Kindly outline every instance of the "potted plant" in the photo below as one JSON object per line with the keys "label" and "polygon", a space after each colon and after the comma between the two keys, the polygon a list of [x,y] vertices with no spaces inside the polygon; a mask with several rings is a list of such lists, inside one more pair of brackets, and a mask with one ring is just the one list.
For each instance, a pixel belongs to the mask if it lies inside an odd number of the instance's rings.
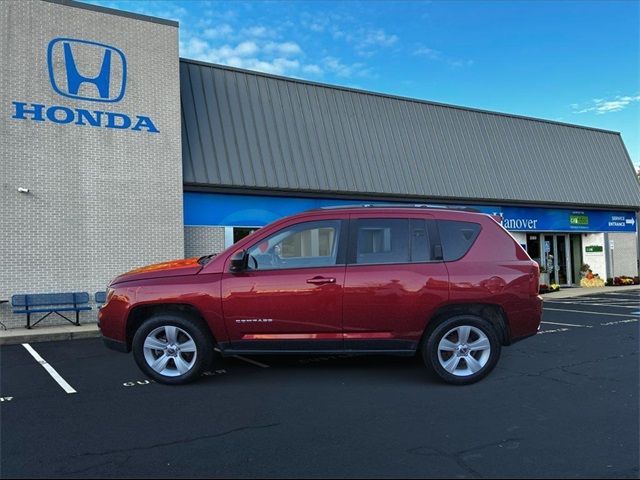
{"label": "potted plant", "polygon": [[586,277],[587,273],[590,269],[590,265],[589,265],[585,263],[580,267],[580,273],[583,278]]}
{"label": "potted plant", "polygon": [[549,285],[550,281],[550,278],[548,270],[545,266],[540,266],[540,284]]}

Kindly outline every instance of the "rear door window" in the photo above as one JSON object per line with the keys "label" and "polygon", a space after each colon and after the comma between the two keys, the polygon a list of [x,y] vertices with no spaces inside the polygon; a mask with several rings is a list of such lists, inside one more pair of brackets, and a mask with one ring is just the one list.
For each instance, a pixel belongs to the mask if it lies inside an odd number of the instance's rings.
{"label": "rear door window", "polygon": [[385,218],[383,219],[357,219],[352,221],[351,246],[350,263],[361,264],[380,264],[426,262],[431,260],[430,255],[430,244],[425,219],[395,219]]}
{"label": "rear door window", "polygon": [[470,222],[443,220],[437,220],[443,252],[444,261],[455,261],[463,257],[469,250],[475,241],[481,229],[480,224]]}

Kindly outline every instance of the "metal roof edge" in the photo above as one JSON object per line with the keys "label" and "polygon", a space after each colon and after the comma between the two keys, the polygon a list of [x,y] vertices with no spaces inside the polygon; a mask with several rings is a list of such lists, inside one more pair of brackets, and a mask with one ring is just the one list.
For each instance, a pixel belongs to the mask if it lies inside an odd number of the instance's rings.
{"label": "metal roof edge", "polygon": [[183,192],[206,193],[218,193],[288,197],[361,200],[366,201],[394,201],[414,203],[445,203],[477,205],[484,205],[550,208],[607,210],[615,209],[640,212],[640,205],[590,204],[581,204],[549,201],[549,202],[508,199],[500,200],[492,199],[426,196],[353,192],[336,192],[305,190],[278,190],[266,187],[247,187],[214,185],[185,182],[183,186]]}
{"label": "metal roof edge", "polygon": [[625,155],[631,167],[633,174],[636,178],[638,181],[639,187],[640,189],[640,179],[638,179],[637,173],[636,166],[631,158],[631,157],[624,141],[621,134],[620,135],[620,140],[622,144],[624,152]]}
{"label": "metal roof edge", "polygon": [[[500,112],[433,101],[361,89],[319,82],[303,79],[272,74],[230,66],[206,62],[198,60],[180,57],[180,62],[188,63],[201,66],[234,72],[253,75],[307,85],[332,89],[398,100],[441,107],[473,112],[518,119],[545,123],[601,132],[610,134],[621,135],[619,131],[608,130],[599,128],[540,118],[504,112]],[[45,0],[48,1],[70,1],[68,0]]]}
{"label": "metal roof edge", "polygon": [[48,3],[78,8],[108,14],[139,20],[175,27],[179,27],[179,22],[158,17],[149,16],[107,7],[71,0],[41,0]]}

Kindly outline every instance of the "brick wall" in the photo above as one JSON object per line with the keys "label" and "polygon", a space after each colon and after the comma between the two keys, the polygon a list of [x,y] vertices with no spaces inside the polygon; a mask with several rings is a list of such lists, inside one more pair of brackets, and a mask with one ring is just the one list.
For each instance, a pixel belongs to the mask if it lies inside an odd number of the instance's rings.
{"label": "brick wall", "polygon": [[[0,297],[5,300],[15,293],[102,290],[115,275],[141,265],[184,257],[180,105],[178,58],[178,28],[173,26],[41,1],[10,1],[0,4]],[[60,95],[52,89],[47,65],[47,46],[56,37],[83,39],[115,46],[126,55],[128,69],[125,95],[121,102],[109,103],[72,99]],[[134,119],[137,114],[150,117],[161,133],[14,119],[14,101],[125,113]],[[88,77],[99,71],[103,57],[77,55]],[[24,325],[24,316],[13,317],[7,304],[0,306],[0,320],[11,327]],[[82,316],[84,322],[95,321],[95,310]],[[65,73],[62,61],[54,64],[56,75]],[[29,188],[30,194],[18,193],[17,187]],[[47,319],[43,324],[52,325],[55,319]]]}
{"label": "brick wall", "polygon": [[224,227],[184,227],[185,257],[194,257],[218,253],[224,250],[225,231]]}

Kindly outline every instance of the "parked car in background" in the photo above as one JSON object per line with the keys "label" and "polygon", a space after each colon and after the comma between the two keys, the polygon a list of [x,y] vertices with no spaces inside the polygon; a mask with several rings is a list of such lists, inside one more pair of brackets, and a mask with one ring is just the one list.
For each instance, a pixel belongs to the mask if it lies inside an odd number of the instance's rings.
{"label": "parked car in background", "polygon": [[449,384],[470,384],[486,376],[496,366],[502,347],[537,333],[541,319],[542,301],[538,294],[539,266],[493,217],[479,213],[417,206],[363,206],[313,210],[279,220],[255,232],[219,254],[147,266],[119,276],[109,285],[106,302],[99,314],[99,324],[107,346],[133,354],[141,370],[159,383],[178,384],[195,380],[208,368],[217,347],[222,355],[295,354],[364,354],[421,355],[427,367]]}

